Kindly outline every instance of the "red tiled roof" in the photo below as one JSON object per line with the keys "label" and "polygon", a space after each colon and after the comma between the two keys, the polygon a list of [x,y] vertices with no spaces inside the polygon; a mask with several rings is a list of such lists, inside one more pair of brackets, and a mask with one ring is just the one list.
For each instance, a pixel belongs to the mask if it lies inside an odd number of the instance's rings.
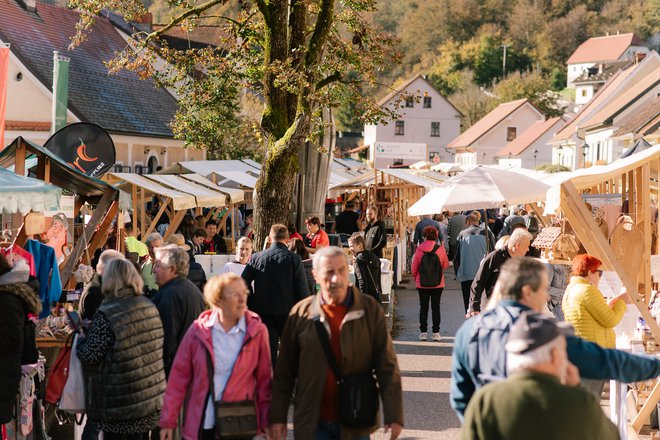
{"label": "red tiled roof", "polygon": [[629,134],[637,135],[638,134],[645,135],[649,129],[653,129],[660,117],[660,96],[656,96],[643,109],[630,115],[621,121],[616,131],[614,132],[613,137],[623,136]]}
{"label": "red tiled roof", "polygon": [[29,71],[48,89],[52,90],[53,62],[53,51],[57,50],[60,54],[70,58],[70,67],[68,107],[81,121],[97,123],[111,132],[160,137],[172,137],[172,132],[168,124],[178,109],[176,101],[164,88],[157,88],[152,79],[140,80],[135,72],[124,70],[110,76],[104,63],[126,47],[126,42],[107,18],[99,16],[87,40],[74,50],[69,51],[70,39],[75,33],[75,27],[79,20],[79,12],[62,7],[44,3],[36,2],[36,13],[24,10],[16,0],[0,0],[0,41],[11,43],[10,50]]}
{"label": "red tiled roof", "polygon": [[22,121],[6,120],[5,123],[5,130],[28,131],[50,131],[51,123],[49,122],[42,122]]}
{"label": "red tiled roof", "polygon": [[516,156],[520,154],[545,134],[549,131],[555,129],[565,122],[561,117],[556,117],[547,120],[535,122],[526,130],[509,143],[495,155],[498,157],[504,157],[509,155]]}
{"label": "red tiled roof", "polygon": [[644,41],[632,33],[599,37],[594,37],[587,40],[580,45],[567,60],[567,64],[590,63],[614,61],[618,60],[630,46],[639,46],[644,45]]}
{"label": "red tiled roof", "polygon": [[448,144],[446,148],[464,148],[468,147],[492,129],[512,113],[527,103],[536,109],[528,99],[522,99],[501,104],[486,115]]}

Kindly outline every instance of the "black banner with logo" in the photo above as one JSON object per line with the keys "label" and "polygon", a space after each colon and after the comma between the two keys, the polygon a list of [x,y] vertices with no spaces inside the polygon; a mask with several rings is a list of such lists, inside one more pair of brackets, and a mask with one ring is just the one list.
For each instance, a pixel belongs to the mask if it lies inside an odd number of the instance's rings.
{"label": "black banner with logo", "polygon": [[116,157],[115,146],[109,134],[100,126],[90,123],[74,123],[64,127],[56,132],[45,142],[44,147],[65,161],[73,168],[91,177],[99,178],[115,164]]}

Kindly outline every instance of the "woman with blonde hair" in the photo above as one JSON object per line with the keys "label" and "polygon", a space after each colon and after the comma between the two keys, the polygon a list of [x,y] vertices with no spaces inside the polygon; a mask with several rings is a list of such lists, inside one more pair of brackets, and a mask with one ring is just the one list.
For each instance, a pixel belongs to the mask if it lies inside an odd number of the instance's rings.
{"label": "woman with blonde hair", "polygon": [[140,275],[129,260],[116,259],[109,262],[104,268],[102,290],[105,298],[94,317],[89,333],[78,341],[77,354],[87,374],[87,409],[88,423],[94,423],[98,429],[103,431],[105,440],[138,440],[145,433],[158,426],[163,394],[165,390],[165,376],[162,357],[163,343],[163,329],[158,310],[153,303],[142,295],[143,282]]}
{"label": "woman with blonde hair", "polygon": [[256,416],[256,431],[263,433],[268,425],[272,388],[271,356],[267,329],[257,314],[247,309],[247,297],[249,292],[242,278],[234,273],[227,273],[211,278],[204,288],[204,297],[212,309],[203,312],[188,330],[179,347],[169,376],[160,423],[161,429],[161,439],[172,439],[181,408],[185,406],[182,433],[183,439],[214,439],[221,427],[216,425],[214,406],[219,403],[252,401],[255,408]]}

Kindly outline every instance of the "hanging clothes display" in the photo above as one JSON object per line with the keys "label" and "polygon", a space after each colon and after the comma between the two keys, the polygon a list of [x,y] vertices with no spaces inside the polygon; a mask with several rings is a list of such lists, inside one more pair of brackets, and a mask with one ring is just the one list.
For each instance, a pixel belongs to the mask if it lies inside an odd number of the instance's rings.
{"label": "hanging clothes display", "polygon": [[30,269],[30,276],[37,278],[36,277],[36,268],[33,255],[28,252],[19,246],[15,244],[7,248],[0,247],[0,254],[6,257],[11,265],[15,265],[18,260],[24,260]]}
{"label": "hanging clothes display", "polygon": [[25,244],[25,250],[31,254],[34,258],[36,277],[39,282],[39,295],[43,307],[39,318],[43,318],[49,315],[52,304],[59,301],[62,291],[62,285],[54,248],[31,239]]}

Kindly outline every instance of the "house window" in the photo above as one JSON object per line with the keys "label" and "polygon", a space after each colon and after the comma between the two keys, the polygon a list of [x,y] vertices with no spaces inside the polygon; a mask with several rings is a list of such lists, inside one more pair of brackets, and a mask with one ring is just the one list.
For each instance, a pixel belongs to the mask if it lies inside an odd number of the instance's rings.
{"label": "house window", "polygon": [[395,124],[395,135],[399,135],[403,136],[404,134],[405,129],[404,128],[404,121],[396,121]]}
{"label": "house window", "polygon": [[405,107],[409,108],[413,108],[414,106],[414,101],[412,97],[407,97],[405,100]]}
{"label": "house window", "polygon": [[517,134],[517,128],[515,127],[507,127],[507,141],[512,141],[516,138]]}
{"label": "house window", "polygon": [[440,122],[431,122],[431,132],[430,136],[433,137],[439,137],[440,135]]}
{"label": "house window", "polygon": [[586,97],[587,95],[587,91],[586,89],[582,89],[581,91],[581,95],[582,97]]}
{"label": "house window", "polygon": [[425,96],[423,99],[423,108],[431,108],[431,97],[429,96]]}

